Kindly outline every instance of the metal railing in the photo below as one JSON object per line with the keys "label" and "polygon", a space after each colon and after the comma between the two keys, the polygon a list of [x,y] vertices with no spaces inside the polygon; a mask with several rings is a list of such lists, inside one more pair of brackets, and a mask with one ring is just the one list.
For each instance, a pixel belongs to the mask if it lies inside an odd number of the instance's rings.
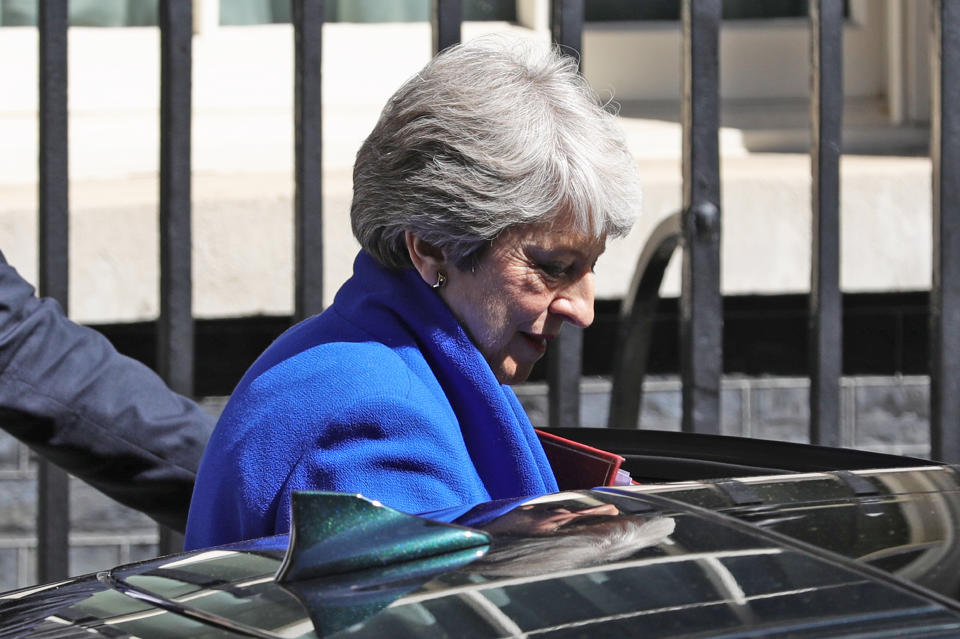
{"label": "metal railing", "polygon": [[931,340],[930,347],[931,409],[931,453],[934,458],[954,463],[960,462],[960,142],[960,22],[960,5],[948,0],[936,0],[933,21],[934,32],[932,82],[931,144],[933,199],[933,262],[930,304]]}
{"label": "metal railing", "polygon": [[[65,0],[61,2],[40,2],[38,14],[39,46],[39,213],[39,290],[41,294],[55,298],[68,313],[68,213],[67,74],[67,46],[68,8]],[[68,563],[69,505],[69,485],[66,473],[43,460],[39,467],[37,528],[38,546],[37,569],[40,582],[65,577]]]}
{"label": "metal railing", "polygon": [[[717,339],[722,321],[722,308],[718,307],[719,185],[715,148],[719,94],[715,81],[719,61],[716,49],[696,42],[715,43],[719,29],[720,0],[683,0],[684,77],[684,210],[660,224],[642,253],[621,314],[621,330],[614,368],[609,427],[637,427],[642,384],[650,338],[650,325],[663,272],[675,247],[684,247],[681,323],[683,406],[682,429],[695,432],[719,432],[720,345]],[[823,445],[840,446],[839,386],[842,367],[842,309],[839,283],[840,173],[842,101],[843,0],[810,0],[811,38],[811,142],[812,206],[811,283],[809,300],[810,410],[810,441]],[[934,3],[930,150],[933,168],[933,254],[930,308],[931,457],[951,463],[960,462],[960,306],[960,32],[960,5],[943,0]],[[711,121],[704,129],[697,128],[703,120]]]}
{"label": "metal railing", "polygon": [[[611,404],[611,427],[636,427],[652,313],[663,272],[674,248],[683,247],[680,317],[683,430],[695,432],[719,432],[723,316],[720,269],[719,48],[722,0],[682,0],[683,65],[683,210],[660,225],[642,255],[624,309]],[[839,281],[839,167],[842,108],[842,0],[811,0],[811,90],[813,215],[810,315],[811,439],[819,443],[839,445],[839,381],[841,370],[841,315]],[[934,194],[934,256],[931,301],[931,425],[934,458],[960,463],[960,282],[960,47],[960,5],[942,0],[936,3],[931,142]],[[190,224],[191,43],[193,24],[191,0],[159,0],[159,21],[161,33],[160,204],[161,306],[159,330],[159,371],[174,390],[192,396],[194,361]],[[321,92],[323,0],[292,0],[295,38],[295,315],[297,319],[322,311],[322,181]],[[39,13],[40,53],[40,291],[67,306],[68,289],[67,60],[67,0],[42,0]],[[39,580],[48,581],[66,576],[68,485],[62,473],[44,463],[41,473],[38,524]],[[582,331],[566,327],[548,360],[551,426],[578,426]],[[551,37],[571,54],[581,54],[584,0],[551,0]],[[434,51],[460,42],[461,0],[432,0]],[[178,541],[163,534],[168,550]]]}
{"label": "metal railing", "polygon": [[[689,432],[720,433],[720,382],[722,374],[722,297],[720,293],[720,252],[721,224],[718,132],[719,128],[719,35],[722,0],[684,0],[683,5],[683,210],[663,222],[652,234],[638,262],[632,284],[622,306],[619,342],[616,350],[608,427],[637,428],[643,380],[659,286],[673,250],[683,247],[682,291],[680,303],[682,402],[682,429]],[[839,285],[839,167],[843,103],[842,60],[843,0],[810,0],[810,14],[812,223],[811,278],[809,312],[810,374],[810,440],[816,444],[840,446],[841,300]]]}

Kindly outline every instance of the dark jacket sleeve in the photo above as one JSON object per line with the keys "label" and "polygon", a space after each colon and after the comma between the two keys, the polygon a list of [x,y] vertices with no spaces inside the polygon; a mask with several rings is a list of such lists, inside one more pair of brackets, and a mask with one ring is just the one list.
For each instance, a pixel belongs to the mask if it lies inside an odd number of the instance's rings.
{"label": "dark jacket sleeve", "polygon": [[135,360],[119,354],[102,334],[68,320],[55,300],[36,298],[34,290],[0,255],[0,426],[44,457],[122,503],[143,512],[160,523],[183,532],[200,455],[213,426],[213,419],[192,401],[172,392],[154,372]]}

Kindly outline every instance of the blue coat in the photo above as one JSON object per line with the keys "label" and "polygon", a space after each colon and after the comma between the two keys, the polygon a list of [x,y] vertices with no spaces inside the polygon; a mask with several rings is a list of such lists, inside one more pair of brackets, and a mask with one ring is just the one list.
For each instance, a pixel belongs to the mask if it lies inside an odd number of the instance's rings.
{"label": "blue coat", "polygon": [[201,462],[191,505],[186,536],[186,548],[198,548],[287,531],[289,524],[289,497],[294,489],[319,489],[359,493],[400,510],[414,513],[489,500],[541,494],[557,490],[555,479],[532,426],[511,388],[498,382],[489,366],[440,297],[412,270],[386,270],[362,251],[355,261],[353,277],[342,286],[331,308],[289,329],[266,350],[243,377],[222,414]]}

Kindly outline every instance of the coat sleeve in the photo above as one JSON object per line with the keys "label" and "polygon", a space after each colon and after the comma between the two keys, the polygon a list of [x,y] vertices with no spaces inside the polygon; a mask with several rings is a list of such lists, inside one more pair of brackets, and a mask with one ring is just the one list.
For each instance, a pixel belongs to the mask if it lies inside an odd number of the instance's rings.
{"label": "coat sleeve", "polygon": [[155,373],[135,360],[119,354],[100,332],[72,323],[54,300],[36,298],[34,290],[0,255],[0,427],[49,460],[122,503],[143,512],[161,524],[183,532],[199,459],[214,422],[195,402],[173,393]]}

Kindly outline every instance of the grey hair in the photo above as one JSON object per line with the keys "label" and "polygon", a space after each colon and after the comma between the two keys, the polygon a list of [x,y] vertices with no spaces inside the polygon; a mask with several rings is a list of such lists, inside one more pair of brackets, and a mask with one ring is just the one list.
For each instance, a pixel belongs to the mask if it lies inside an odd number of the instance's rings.
{"label": "grey hair", "polygon": [[656,517],[652,519],[633,516],[611,517],[611,521],[588,529],[572,533],[560,532],[552,536],[508,537],[494,537],[493,545],[487,554],[468,566],[463,570],[490,576],[529,576],[574,569],[621,560],[644,548],[663,542],[675,529],[675,520],[670,517]]}
{"label": "grey hair", "polygon": [[442,249],[461,269],[475,263],[498,235],[513,227],[556,220],[560,215],[569,215],[574,229],[593,237],[626,235],[640,210],[640,190],[636,162],[627,148],[622,130],[578,72],[576,60],[553,49],[501,37],[484,37],[450,48],[432,60],[392,96],[355,159],[351,217],[353,232],[362,247],[386,267],[399,268],[411,265],[404,238],[405,230]]}

